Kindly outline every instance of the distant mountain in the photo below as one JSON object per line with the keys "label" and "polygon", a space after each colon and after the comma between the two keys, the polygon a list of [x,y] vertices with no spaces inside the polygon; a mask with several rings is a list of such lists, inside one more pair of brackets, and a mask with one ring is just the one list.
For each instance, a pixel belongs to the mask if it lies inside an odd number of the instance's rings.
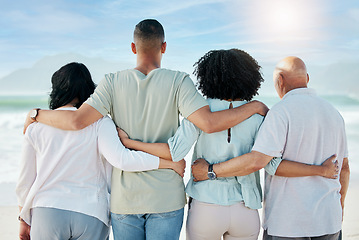
{"label": "distant mountain", "polygon": [[325,66],[313,66],[313,69],[309,69],[310,77],[310,83],[314,88],[318,89],[318,93],[335,94],[348,94],[354,96],[359,97],[359,61],[342,61],[336,63]]}
{"label": "distant mountain", "polygon": [[92,58],[72,53],[65,54],[61,54],[51,56],[47,56],[41,59],[31,68],[17,70],[6,76],[0,79],[0,94],[23,93],[29,94],[33,93],[38,94],[42,93],[47,94],[51,89],[51,80],[52,74],[62,66],[71,62],[78,62],[83,63],[88,67],[93,79],[97,84],[103,77],[107,73],[133,67],[134,66],[128,63],[116,63],[107,61],[101,58]]}
{"label": "distant mountain", "polygon": [[[125,62],[113,62],[107,61],[101,58],[93,58],[71,53],[67,53],[51,56],[47,56],[38,61],[33,67],[26,69],[20,69],[0,79],[0,94],[9,94],[24,93],[29,94],[33,93],[38,94],[47,94],[51,89],[51,84],[50,82],[52,74],[62,66],[70,62],[79,62],[83,63],[88,67],[95,82],[98,83],[106,73],[113,72],[134,67],[133,63]],[[308,70],[310,77],[309,87],[315,88],[318,93],[328,95],[341,95],[346,94],[359,98],[359,60],[354,61],[341,61],[334,64],[321,66],[308,65]],[[262,95],[276,95],[273,85],[272,78],[272,74],[275,63],[262,63],[262,69],[265,80],[259,92]],[[196,81],[195,77],[191,76],[194,81]]]}

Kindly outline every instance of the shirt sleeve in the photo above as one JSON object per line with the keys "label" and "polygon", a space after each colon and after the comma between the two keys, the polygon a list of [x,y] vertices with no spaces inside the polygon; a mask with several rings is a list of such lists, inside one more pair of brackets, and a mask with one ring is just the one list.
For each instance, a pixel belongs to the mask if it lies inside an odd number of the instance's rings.
{"label": "shirt sleeve", "polygon": [[29,136],[29,133],[33,127],[33,124],[28,127],[23,141],[21,158],[20,167],[20,172],[16,188],[16,193],[19,206],[24,206],[25,201],[28,194],[37,176],[36,172],[36,151]]}
{"label": "shirt sleeve", "polygon": [[197,110],[207,105],[208,105],[207,101],[203,98],[201,94],[199,93],[194,85],[193,81],[190,79],[188,75],[186,75],[182,83],[179,87],[178,96],[178,106],[179,110],[183,117],[187,118],[190,115]]}
{"label": "shirt sleeve", "polygon": [[90,97],[85,103],[93,107],[94,108],[104,116],[105,116],[110,113],[112,108],[113,94],[113,81],[114,75],[112,74],[107,74],[101,81],[99,84],[96,88],[94,92]]}
{"label": "shirt sleeve", "polygon": [[281,116],[277,111],[270,110],[264,120],[258,132],[256,140],[252,150],[260,152],[269,156],[276,157],[282,157],[283,151],[286,144],[286,140],[288,125],[283,116]]}
{"label": "shirt sleeve", "polygon": [[196,127],[196,126],[186,119],[183,119],[183,120],[180,126],[177,130],[174,136],[169,139],[168,142],[173,162],[177,162],[183,159],[188,153],[195,142],[198,138],[200,134],[200,129]]}
{"label": "shirt sleeve", "polygon": [[158,169],[159,165],[159,158],[144,152],[138,151],[132,151],[124,147],[119,138],[116,129],[115,125],[109,117],[105,117],[100,120],[98,131],[98,147],[100,152],[106,159],[109,163],[115,167],[125,171],[129,171],[133,172],[140,171],[144,171]]}
{"label": "shirt sleeve", "polygon": [[266,172],[270,175],[275,175],[277,169],[282,160],[282,158],[280,157],[274,157],[264,168]]}

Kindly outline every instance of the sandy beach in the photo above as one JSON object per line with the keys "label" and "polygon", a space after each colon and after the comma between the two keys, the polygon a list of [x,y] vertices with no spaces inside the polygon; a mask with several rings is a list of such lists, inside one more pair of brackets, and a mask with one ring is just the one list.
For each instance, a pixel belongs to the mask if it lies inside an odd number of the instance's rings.
{"label": "sandy beach", "polygon": [[[343,240],[359,240],[359,208],[358,204],[359,194],[359,175],[352,172],[349,188],[347,195],[345,206],[343,226]],[[0,206],[0,240],[13,240],[18,239],[18,221],[17,219],[18,207],[13,205],[14,206]],[[15,193],[10,189],[16,186],[12,185],[5,185],[1,184],[0,195],[3,199],[7,194],[7,199],[4,199],[9,202],[13,200]],[[183,227],[181,236],[181,240],[185,240],[185,232]],[[111,235],[111,239],[113,239]]]}

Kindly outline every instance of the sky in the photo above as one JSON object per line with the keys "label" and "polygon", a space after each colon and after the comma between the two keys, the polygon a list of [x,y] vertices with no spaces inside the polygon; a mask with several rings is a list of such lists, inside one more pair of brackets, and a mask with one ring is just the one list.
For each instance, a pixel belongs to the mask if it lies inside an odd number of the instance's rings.
{"label": "sky", "polygon": [[300,56],[308,65],[328,65],[341,61],[359,61],[359,1],[355,0],[337,1],[333,0],[195,0],[168,1],[164,0],[139,1],[117,0],[80,0],[76,1],[64,0],[39,0],[35,1],[21,0],[12,1],[0,0],[0,78],[22,68],[30,68],[43,57],[66,53],[75,53],[90,57],[102,58],[114,62],[125,62],[135,66],[136,59],[130,48],[134,26],[140,21],[147,18],[155,18],[161,22],[165,30],[167,45],[167,51],[163,58],[163,67],[193,72],[193,64],[209,50],[237,48],[247,51],[262,65],[267,67],[263,71],[269,72],[279,60],[288,55]]}

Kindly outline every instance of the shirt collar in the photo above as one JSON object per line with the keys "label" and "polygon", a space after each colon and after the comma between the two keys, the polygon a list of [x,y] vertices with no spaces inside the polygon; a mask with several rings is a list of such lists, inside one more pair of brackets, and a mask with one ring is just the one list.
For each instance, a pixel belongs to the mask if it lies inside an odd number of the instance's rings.
{"label": "shirt collar", "polygon": [[314,89],[310,88],[298,88],[294,89],[288,92],[283,96],[282,100],[286,98],[288,96],[301,94],[299,95],[316,95],[316,91]]}

